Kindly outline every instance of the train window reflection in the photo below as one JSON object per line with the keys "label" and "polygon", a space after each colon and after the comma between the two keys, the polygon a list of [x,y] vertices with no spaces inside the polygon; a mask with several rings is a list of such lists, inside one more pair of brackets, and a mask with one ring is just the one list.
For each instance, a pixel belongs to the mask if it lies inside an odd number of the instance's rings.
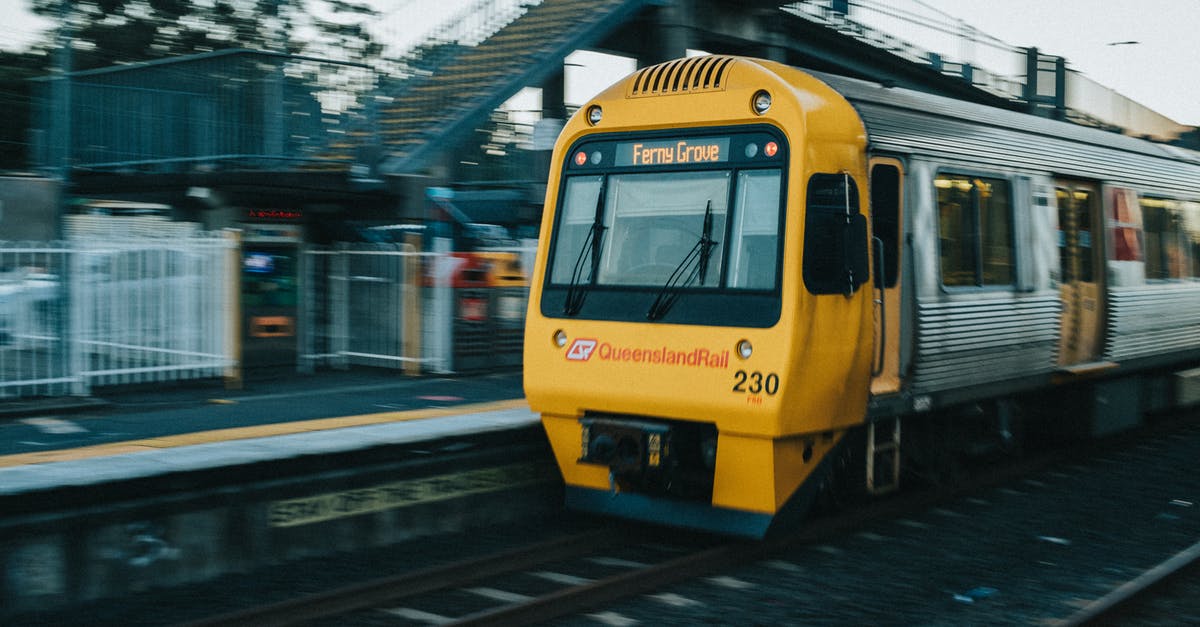
{"label": "train window reflection", "polygon": [[734,224],[731,236],[729,279],[729,286],[735,288],[760,289],[771,289],[775,287],[775,269],[777,265],[781,176],[779,170],[754,170],[739,172]]}
{"label": "train window reflection", "polygon": [[578,258],[582,265],[580,276],[585,279],[591,275],[591,258],[584,250],[582,259],[579,257],[584,246],[588,233],[596,219],[597,206],[603,180],[602,176],[576,176],[567,180],[565,191],[562,221],[558,231],[551,276],[551,281],[557,283],[567,283],[571,281],[571,276]]}
{"label": "train window reflection", "polygon": [[1200,203],[1146,197],[1139,199],[1143,215],[1145,251],[1145,271],[1147,280],[1181,279],[1200,276]]}
{"label": "train window reflection", "polygon": [[952,287],[967,286],[975,287],[1009,285],[1014,282],[1012,212],[1008,183],[1001,179],[945,174],[939,174],[935,180],[939,211],[940,258],[943,285]]}
{"label": "train window reflection", "polygon": [[807,191],[802,275],[806,288],[813,294],[850,294],[868,279],[869,274],[865,217],[860,213],[857,183],[847,174],[817,173],[810,176]]}
{"label": "train window reflection", "polygon": [[605,232],[597,283],[601,285],[632,285],[661,286],[679,269],[690,274],[695,262],[686,263],[691,253],[705,234],[717,243],[708,252],[707,267],[712,269],[691,284],[697,286],[719,286],[723,259],[730,178],[729,170],[713,171],[622,175],[610,177],[605,210]]}

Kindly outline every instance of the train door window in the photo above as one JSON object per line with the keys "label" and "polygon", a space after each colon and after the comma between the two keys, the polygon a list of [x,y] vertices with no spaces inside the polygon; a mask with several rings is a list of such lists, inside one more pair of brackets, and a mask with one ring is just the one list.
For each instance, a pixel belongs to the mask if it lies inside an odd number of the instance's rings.
{"label": "train door window", "polygon": [[949,174],[939,174],[935,180],[939,211],[940,260],[943,285],[950,287],[973,287],[1011,285],[1014,280],[1011,202],[1007,180]]}
{"label": "train door window", "polygon": [[1094,283],[1094,258],[1093,237],[1091,232],[1095,199],[1092,191],[1087,189],[1058,187],[1056,191],[1059,225],[1058,232],[1061,266],[1061,277],[1063,282],[1081,281],[1087,283]]}
{"label": "train door window", "polygon": [[[552,283],[569,283],[578,258],[585,246],[586,239],[595,222],[603,178],[599,176],[574,176],[567,181],[561,209],[562,220],[558,233],[554,257]],[[581,276],[585,278],[591,275],[591,257],[582,258]]]}
{"label": "train door window", "polygon": [[806,288],[813,294],[851,294],[866,281],[869,275],[867,249],[866,220],[859,210],[859,198],[856,182],[846,174],[818,174],[811,176],[808,184],[802,272]]}
{"label": "train door window", "polygon": [[1200,205],[1194,203],[1144,197],[1139,200],[1143,215],[1146,279],[1179,279],[1197,275],[1195,255],[1199,252],[1200,228]]}
{"label": "train door window", "polygon": [[1200,202],[1189,202],[1182,203],[1184,216],[1186,245],[1190,253],[1191,263],[1190,274],[1191,278],[1200,278]]}
{"label": "train door window", "polygon": [[731,237],[729,276],[728,287],[735,288],[768,290],[775,288],[779,238],[779,210],[781,186],[781,174],[779,170],[749,170],[739,172]]}
{"label": "train door window", "polygon": [[899,252],[900,171],[896,166],[887,164],[874,165],[871,171],[871,188],[872,236],[879,238],[883,245],[884,276],[875,276],[875,286],[891,288],[896,285],[898,274]]}

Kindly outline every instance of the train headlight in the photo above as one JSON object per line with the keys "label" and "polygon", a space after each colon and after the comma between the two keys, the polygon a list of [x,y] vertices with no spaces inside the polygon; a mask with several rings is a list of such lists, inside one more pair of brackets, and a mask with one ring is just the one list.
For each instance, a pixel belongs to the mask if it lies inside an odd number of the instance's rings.
{"label": "train headlight", "polygon": [[752,107],[755,113],[759,115],[763,115],[770,109],[772,102],[772,98],[769,92],[761,90],[754,94],[752,101]]}
{"label": "train headlight", "polygon": [[742,340],[738,342],[736,347],[737,353],[742,359],[747,359],[751,357],[753,350],[752,344],[747,340]]}
{"label": "train headlight", "polygon": [[603,116],[602,108],[598,105],[591,105],[587,111],[587,119],[590,125],[595,126],[599,124]]}
{"label": "train headlight", "polygon": [[567,336],[565,332],[561,330],[557,330],[553,336],[553,340],[556,346],[560,348],[565,347],[567,340]]}

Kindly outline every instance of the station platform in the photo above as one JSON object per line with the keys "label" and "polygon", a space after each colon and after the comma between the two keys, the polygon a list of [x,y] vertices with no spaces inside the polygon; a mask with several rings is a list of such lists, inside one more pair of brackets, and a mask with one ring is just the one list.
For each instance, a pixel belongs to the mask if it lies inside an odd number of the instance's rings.
{"label": "station platform", "polygon": [[83,486],[302,456],[347,452],[364,448],[527,427],[538,421],[524,400],[520,372],[464,377],[405,377],[393,372],[367,370],[249,379],[240,390],[228,390],[218,381],[135,389],[116,389],[86,398],[0,404],[0,496],[11,496],[71,486]]}

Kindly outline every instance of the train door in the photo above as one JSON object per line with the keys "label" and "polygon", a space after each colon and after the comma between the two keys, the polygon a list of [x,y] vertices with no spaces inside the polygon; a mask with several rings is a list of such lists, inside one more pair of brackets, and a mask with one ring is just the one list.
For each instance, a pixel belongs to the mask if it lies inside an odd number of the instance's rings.
{"label": "train door", "polygon": [[878,395],[899,392],[900,386],[901,270],[901,238],[903,211],[903,169],[900,161],[889,158],[873,158],[871,162],[870,183],[870,194],[874,267],[872,272],[874,288],[876,292],[875,321],[875,357],[871,387],[871,394]]}
{"label": "train door", "polygon": [[1096,362],[1099,358],[1102,345],[1104,320],[1104,277],[1100,244],[1104,238],[1096,236],[1104,232],[1100,224],[1099,195],[1095,185],[1077,181],[1059,180],[1055,182],[1059,222],[1058,241],[1061,266],[1061,296],[1063,307],[1060,342],[1059,365],[1065,367]]}

